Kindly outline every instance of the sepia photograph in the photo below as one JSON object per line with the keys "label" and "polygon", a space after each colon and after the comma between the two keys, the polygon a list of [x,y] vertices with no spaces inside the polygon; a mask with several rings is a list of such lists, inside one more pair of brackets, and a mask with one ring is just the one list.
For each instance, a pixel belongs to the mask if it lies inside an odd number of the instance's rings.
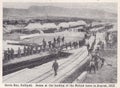
{"label": "sepia photograph", "polygon": [[118,24],[117,22],[118,20],[117,3],[109,2],[104,2],[99,3],[95,2],[79,3],[70,3],[66,2],[62,3],[54,3],[20,2],[3,2],[3,7],[2,32],[3,36],[2,43],[3,50],[2,51],[2,83],[117,83],[117,58],[118,28],[117,30]]}

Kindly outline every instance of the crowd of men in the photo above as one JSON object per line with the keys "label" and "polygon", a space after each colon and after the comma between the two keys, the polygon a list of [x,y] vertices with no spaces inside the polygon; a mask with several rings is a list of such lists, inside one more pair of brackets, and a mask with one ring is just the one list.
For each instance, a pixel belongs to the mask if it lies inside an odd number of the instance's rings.
{"label": "crowd of men", "polygon": [[71,48],[69,49],[81,47],[83,44],[84,46],[85,40],[85,39],[78,41],[71,42],[70,40],[70,42],[66,42],[65,39],[64,35],[63,37],[58,36],[56,39],[54,36],[53,41],[46,41],[44,38],[42,41],[42,45],[36,45],[38,44],[34,45],[26,45],[28,46],[24,45],[24,47],[22,50],[19,46],[17,51],[16,51],[12,48],[10,49],[9,47],[8,49],[4,51],[4,59],[2,60],[7,61],[8,61],[15,58],[20,58],[21,57],[30,55],[40,53],[40,52],[51,51],[55,49],[61,49],[59,50],[66,49]]}
{"label": "crowd of men", "polygon": [[[42,45],[34,45],[24,46],[23,50],[19,48],[18,49],[16,55],[14,49],[11,48],[10,50],[8,47],[8,49],[4,51],[4,60],[7,60],[8,61],[15,58],[19,58],[21,57],[30,55],[35,54],[39,54],[41,52],[51,51],[50,52],[53,50],[56,50],[61,49],[59,50],[66,49],[67,51],[68,47],[70,49],[74,49],[79,48],[84,45],[86,46],[88,51],[88,55],[91,55],[90,62],[88,68],[88,70],[91,74],[92,69],[93,70],[95,74],[96,72],[97,71],[99,67],[98,64],[101,63],[101,64],[100,68],[101,67],[104,65],[105,59],[100,57],[99,53],[100,51],[99,47],[98,49],[97,47],[94,51],[95,42],[96,44],[96,40],[95,38],[92,44],[87,43],[86,39],[87,40],[89,40],[91,36],[97,37],[96,36],[95,34],[91,35],[87,34],[89,35],[84,36],[86,37],[81,40],[77,41],[73,41],[67,42],[66,43],[64,35],[63,37],[58,36],[57,38],[55,37],[54,36],[53,41],[46,41],[44,38],[42,41]],[[57,70],[59,66],[56,60],[55,61],[53,65],[54,70],[55,74],[56,77],[57,74]],[[99,43],[97,44],[102,46],[100,47],[103,47],[102,44],[103,43]],[[91,47],[89,46],[92,45]]]}
{"label": "crowd of men", "polygon": [[[84,38],[81,40],[77,41],[73,41],[67,42],[66,43],[64,35],[63,37],[58,36],[56,39],[54,36],[53,41],[46,41],[44,38],[42,41],[42,45],[34,45],[24,46],[23,50],[19,48],[18,49],[16,55],[14,49],[12,49],[12,48],[4,51],[4,60],[7,60],[8,61],[15,58],[19,58],[21,57],[30,55],[35,54],[39,54],[40,52],[51,51],[55,49],[61,49],[59,50],[65,49],[67,50],[68,48],[71,49],[79,48],[84,45],[86,46],[88,51],[88,55],[90,55],[90,62],[87,70],[88,70],[90,74],[93,69],[94,73],[96,73],[96,72],[99,68],[99,63],[101,63],[101,64],[100,68],[101,67],[104,65],[105,59],[99,56],[101,55],[99,55],[100,49],[96,48],[95,50],[93,49],[95,45],[96,41],[96,39],[94,39],[94,40],[91,47],[90,48],[90,44],[85,41],[88,40],[89,40],[91,36],[97,37],[96,36],[94,33],[93,35],[87,36],[86,34],[85,38]],[[57,75],[57,71],[59,67],[57,60],[54,61],[56,62],[54,62],[52,67],[53,67],[55,74],[54,73],[55,77]],[[102,45],[102,43],[98,43],[99,46],[99,44],[102,46],[100,47],[104,47]]]}
{"label": "crowd of men", "polygon": [[[94,72],[95,74],[98,69],[103,67],[105,60],[104,58],[100,56],[100,52],[102,52],[99,50],[104,50],[104,48],[102,47],[104,47],[103,43],[100,43],[103,41],[100,41],[97,43],[98,47],[94,47],[96,43],[96,37],[93,43],[91,48],[90,49],[88,44],[87,46],[88,52],[89,57],[90,56],[89,60],[90,60],[87,70],[90,74],[91,73],[93,69]],[[94,35],[95,37],[97,36],[95,35]],[[95,49],[94,50],[94,48],[95,48]],[[99,66],[100,66],[100,67],[99,68]]]}

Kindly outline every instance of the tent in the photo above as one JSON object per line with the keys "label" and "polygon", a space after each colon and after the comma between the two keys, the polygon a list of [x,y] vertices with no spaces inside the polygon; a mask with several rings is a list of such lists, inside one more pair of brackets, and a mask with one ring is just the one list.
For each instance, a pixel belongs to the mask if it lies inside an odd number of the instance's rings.
{"label": "tent", "polygon": [[69,26],[70,27],[74,27],[79,26],[79,23],[77,22],[68,22]]}
{"label": "tent", "polygon": [[55,23],[44,23],[42,26],[43,29],[42,30],[50,29],[53,28],[53,29],[56,28],[57,29],[58,28]]}
{"label": "tent", "polygon": [[42,26],[42,31],[45,33],[54,33],[58,28],[58,26],[54,23],[44,23]]}
{"label": "tent", "polygon": [[57,27],[62,28],[69,28],[69,24],[65,22],[63,22],[57,25],[59,26]]}
{"label": "tent", "polygon": [[28,24],[25,28],[26,29],[29,31],[33,32],[37,32],[40,31],[38,32],[43,33],[42,28],[44,27],[39,23],[32,23]]}
{"label": "tent", "polygon": [[24,28],[29,29],[33,29],[31,30],[36,29],[41,29],[42,27],[43,26],[39,23],[31,23],[29,24]]}
{"label": "tent", "polygon": [[18,27],[14,25],[6,25],[4,26],[5,30],[6,30],[10,32],[14,30],[18,30],[22,28],[20,27]]}
{"label": "tent", "polygon": [[78,23],[77,24],[82,26],[86,26],[87,24],[85,21],[81,20],[76,22]]}

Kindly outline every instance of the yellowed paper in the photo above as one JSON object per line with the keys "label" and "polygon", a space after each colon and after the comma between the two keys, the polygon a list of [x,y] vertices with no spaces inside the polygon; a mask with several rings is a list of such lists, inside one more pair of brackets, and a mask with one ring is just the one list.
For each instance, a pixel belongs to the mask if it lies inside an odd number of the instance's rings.
{"label": "yellowed paper", "polygon": [[89,0],[91,1],[86,0],[82,1],[78,0],[44,0],[11,0],[5,0],[0,2],[0,8],[1,6],[0,14],[1,22],[0,20],[1,28],[1,41],[0,46],[1,48],[0,53],[1,59],[0,63],[1,68],[0,87],[3,88],[27,88],[56,87],[63,88],[61,87],[90,88],[119,88],[119,0]]}

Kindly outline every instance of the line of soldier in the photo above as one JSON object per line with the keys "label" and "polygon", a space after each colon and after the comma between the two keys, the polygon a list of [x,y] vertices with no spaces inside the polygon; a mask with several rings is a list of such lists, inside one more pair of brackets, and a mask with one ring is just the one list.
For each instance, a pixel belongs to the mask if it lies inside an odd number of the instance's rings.
{"label": "line of soldier", "polygon": [[[20,50],[20,46],[18,49],[16,53],[15,52],[13,48],[9,49],[8,47],[8,49],[4,51],[4,60],[8,60],[16,58],[16,57],[19,58],[23,56],[26,56],[34,54],[39,53],[42,51],[44,52],[45,51],[48,49],[52,49],[64,46],[62,49],[64,48],[68,49],[68,47],[73,48],[71,47],[75,48],[82,47],[80,46],[84,45],[84,39],[78,42],[76,41],[77,42],[73,42],[65,43],[65,39],[63,36],[61,39],[59,35],[58,38],[54,38],[53,41],[52,43],[52,41],[48,41],[48,48],[47,45],[47,41],[46,43],[45,39],[43,39],[42,44],[41,46],[36,46],[38,45],[34,46],[30,45],[31,46],[24,46],[23,51],[21,48]],[[57,44],[58,46],[59,47],[56,46]]]}
{"label": "line of soldier", "polygon": [[39,46],[24,46],[23,51],[22,50],[21,48],[20,50],[20,46],[17,51],[16,53],[13,48],[9,49],[8,47],[8,49],[4,51],[4,60],[8,60],[16,58],[16,57],[19,58],[23,56],[26,56],[31,55],[36,53],[40,53],[41,51],[42,50],[37,47]]}
{"label": "line of soldier", "polygon": [[[56,39],[55,36],[52,43],[52,41],[48,41],[48,45],[49,49],[53,49],[58,47],[62,44],[64,44],[64,39],[65,41],[64,35],[61,39],[59,35]],[[42,42],[43,46],[43,49],[46,49],[47,45],[46,41],[45,40],[44,38]]]}
{"label": "line of soldier", "polygon": [[[45,51],[47,46],[47,44],[45,40],[46,39],[43,39],[42,43],[43,41],[42,46],[24,46],[23,51],[22,53],[22,51],[19,47],[16,54],[15,53],[15,52],[13,48],[9,49],[8,47],[8,49],[4,51],[4,60],[8,60],[16,58],[14,57],[20,58],[22,56],[26,56],[31,55],[36,53],[40,53],[41,51]],[[51,41],[48,42],[49,48],[55,48],[55,44],[59,44],[60,46],[60,37],[59,35],[57,39],[54,38],[53,42],[54,40],[53,44]],[[62,42],[64,42],[64,35],[61,39]],[[40,48],[39,49],[39,47],[40,47]]]}
{"label": "line of soldier", "polygon": [[[90,55],[90,62],[88,66],[88,69],[87,69],[89,72],[90,74],[92,71],[93,70],[95,74],[96,72],[99,68],[99,64],[100,64],[100,68],[102,68],[104,64],[105,60],[103,57],[100,57],[100,49],[96,48],[94,51],[95,40],[91,48],[92,49],[88,49],[88,53],[90,53],[87,55]],[[101,49],[104,49],[102,47],[104,46],[101,46]],[[98,42],[98,44],[99,44],[99,43]]]}
{"label": "line of soldier", "polygon": [[69,42],[64,44],[64,45],[67,50],[69,46],[72,50],[72,48],[77,48],[83,46],[85,43],[84,39],[82,40],[71,42]]}
{"label": "line of soldier", "polygon": [[11,48],[10,50],[8,47],[8,49],[4,51],[4,60],[9,60],[14,58],[14,49]]}

